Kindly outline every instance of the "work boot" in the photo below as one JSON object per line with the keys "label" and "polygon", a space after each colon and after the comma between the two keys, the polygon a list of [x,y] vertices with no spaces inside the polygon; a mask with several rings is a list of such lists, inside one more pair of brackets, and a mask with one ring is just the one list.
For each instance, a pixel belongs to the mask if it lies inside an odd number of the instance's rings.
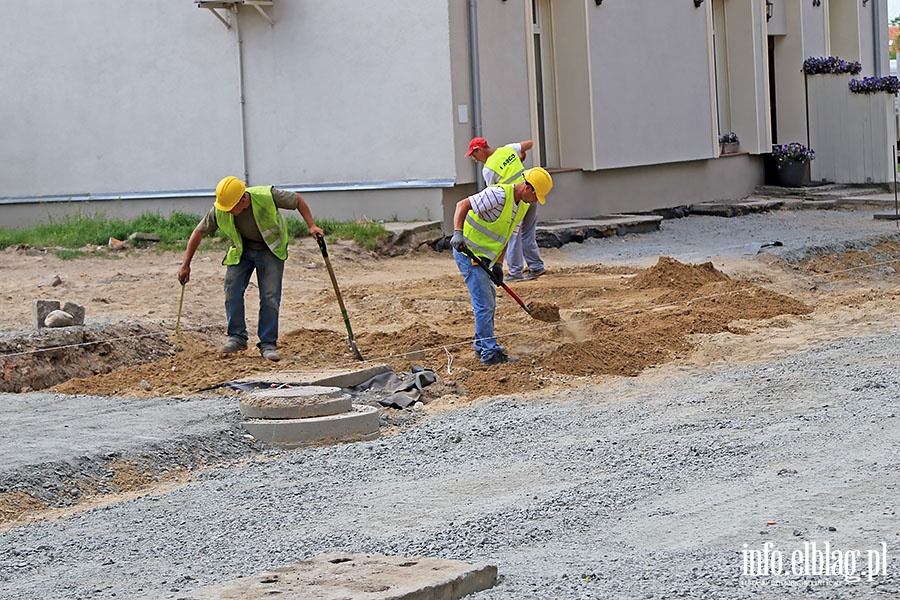
{"label": "work boot", "polygon": [[504,352],[498,352],[489,359],[482,362],[486,366],[492,366],[506,363],[519,362],[519,359],[514,357],[510,357]]}
{"label": "work boot", "polygon": [[271,347],[263,347],[265,348],[260,348],[260,352],[263,358],[269,361],[276,362],[281,361],[281,355],[277,352],[275,348]]}
{"label": "work boot", "polygon": [[219,348],[219,351],[223,353],[234,353],[240,351],[246,350],[247,346],[246,342],[236,338],[229,338],[228,342]]}
{"label": "work boot", "polygon": [[524,276],[524,280],[531,280],[535,279],[539,277],[545,273],[545,269],[544,268],[533,270]]}

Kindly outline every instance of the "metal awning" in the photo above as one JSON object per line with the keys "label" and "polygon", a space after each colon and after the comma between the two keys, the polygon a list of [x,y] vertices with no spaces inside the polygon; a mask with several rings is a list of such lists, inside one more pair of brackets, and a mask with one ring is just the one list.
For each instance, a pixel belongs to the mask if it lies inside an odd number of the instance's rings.
{"label": "metal awning", "polygon": [[270,15],[266,13],[263,7],[273,5],[274,0],[194,0],[199,8],[207,9],[213,14],[230,30],[231,24],[228,18],[222,16],[217,9],[224,9],[236,13],[240,5],[251,6],[264,18],[268,21],[270,25],[274,26],[274,21]]}

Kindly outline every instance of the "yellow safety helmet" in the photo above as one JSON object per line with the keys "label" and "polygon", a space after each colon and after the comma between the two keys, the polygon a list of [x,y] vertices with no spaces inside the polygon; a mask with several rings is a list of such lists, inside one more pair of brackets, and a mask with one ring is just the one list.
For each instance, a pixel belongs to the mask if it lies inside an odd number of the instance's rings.
{"label": "yellow safety helmet", "polygon": [[524,177],[527,183],[531,184],[535,191],[540,204],[544,204],[546,200],[546,196],[553,187],[553,182],[549,173],[543,167],[535,167],[524,171]]}
{"label": "yellow safety helmet", "polygon": [[220,180],[216,188],[216,194],[215,207],[220,210],[227,212],[233,209],[243,196],[246,190],[245,183],[233,176],[228,176]]}

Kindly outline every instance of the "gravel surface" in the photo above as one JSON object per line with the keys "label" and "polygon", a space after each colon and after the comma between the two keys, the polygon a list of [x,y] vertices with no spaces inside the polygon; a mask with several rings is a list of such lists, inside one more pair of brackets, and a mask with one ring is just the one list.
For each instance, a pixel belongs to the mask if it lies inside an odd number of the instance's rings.
{"label": "gravel surface", "polygon": [[[179,598],[198,588],[332,551],[431,556],[497,564],[501,576],[497,588],[471,596],[473,600],[551,598],[889,598],[900,594],[900,528],[896,472],[900,466],[899,324],[890,322],[743,366],[662,367],[631,378],[554,394],[506,397],[434,415],[404,432],[372,442],[288,452],[261,450],[243,437],[237,427],[236,403],[223,398],[157,401],[29,394],[1,396],[0,485],[9,491],[22,476],[59,478],[60,465],[105,461],[110,454],[172,453],[202,440],[228,464],[205,471],[183,486],[86,510],[59,520],[34,523],[0,532],[0,598],[34,599]],[[577,260],[654,263],[659,253],[694,262],[718,256],[744,257],[747,245],[777,240],[785,245],[764,250],[798,255],[896,232],[895,224],[874,221],[866,211],[784,211],[731,219],[693,217],[665,222],[661,233],[600,240],[565,249]],[[791,574],[791,559],[815,543],[818,550],[829,544],[830,574]],[[746,573],[748,551],[761,552],[768,541],[769,556],[783,555],[784,574]],[[869,567],[886,547],[886,565],[870,576]]]}
{"label": "gravel surface", "polygon": [[[660,232],[604,238],[591,238],[580,244],[569,244],[564,247],[573,259],[588,262],[619,262],[644,266],[654,264],[659,255],[666,255],[683,262],[702,262],[717,258],[746,259],[763,253],[781,257],[790,263],[818,254],[839,251],[845,246],[873,242],[875,238],[900,239],[900,229],[895,221],[874,219],[874,214],[889,212],[884,209],[872,210],[787,210],[751,214],[735,218],[693,215],[686,218],[663,220]],[[763,246],[778,241],[783,246]]]}

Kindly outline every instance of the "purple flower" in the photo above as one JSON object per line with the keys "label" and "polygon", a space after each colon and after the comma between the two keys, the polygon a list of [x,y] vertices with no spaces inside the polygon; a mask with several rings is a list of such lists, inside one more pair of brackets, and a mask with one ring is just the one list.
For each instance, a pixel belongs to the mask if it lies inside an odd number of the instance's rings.
{"label": "purple flower", "polygon": [[732,132],[725,134],[719,134],[719,143],[739,143],[739,139],[736,133]]}
{"label": "purple flower", "polygon": [[894,93],[900,92],[900,80],[895,76],[886,76],[884,77],[867,77],[860,80],[854,79],[849,82],[849,87],[852,93],[868,94],[881,92]]}
{"label": "purple flower", "polygon": [[810,57],[805,60],[803,64],[802,72],[808,75],[821,74],[838,74],[847,73],[855,75],[861,71],[861,64],[857,61],[847,61],[834,57]]}
{"label": "purple flower", "polygon": [[785,165],[797,162],[808,162],[815,159],[815,153],[813,149],[809,148],[798,142],[791,142],[783,145],[774,144],[772,147],[772,154],[779,168]]}

